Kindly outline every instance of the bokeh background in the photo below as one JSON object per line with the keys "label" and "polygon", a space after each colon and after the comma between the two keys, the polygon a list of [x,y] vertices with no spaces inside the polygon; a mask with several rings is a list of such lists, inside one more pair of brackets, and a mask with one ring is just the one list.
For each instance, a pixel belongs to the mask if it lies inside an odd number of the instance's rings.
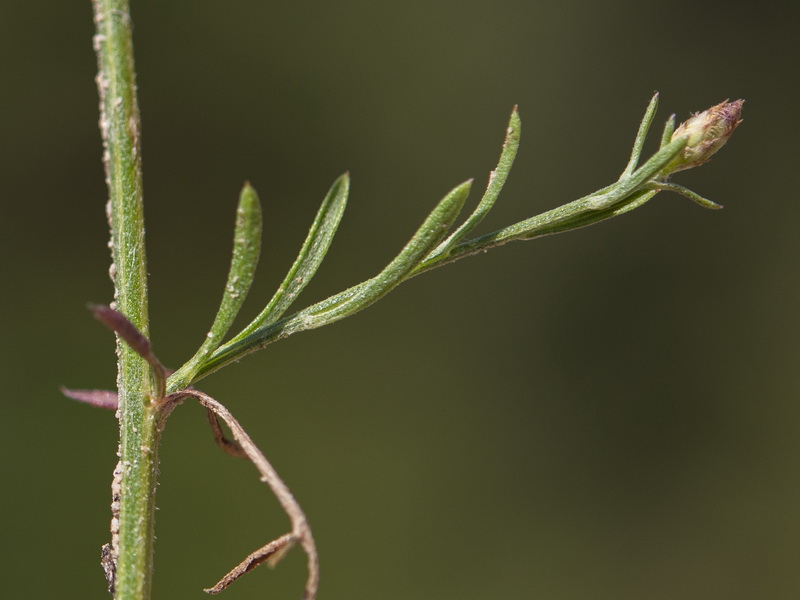
{"label": "bokeh background", "polygon": [[[800,445],[798,277],[797,16],[790,4],[615,0],[572,2],[510,0],[268,3],[249,0],[132,2],[141,100],[153,343],[163,362],[176,367],[195,350],[213,316],[225,280],[236,199],[243,180],[253,181],[264,202],[266,231],[260,272],[243,319],[255,315],[288,269],[328,185],[347,169],[353,178],[349,209],[323,269],[298,302],[298,309],[374,274],[389,261],[438,199],[454,185],[473,176],[481,188],[495,163],[511,107],[520,104],[524,139],[512,177],[482,232],[525,218],[611,183],[623,167],[640,117],[653,90],[662,92],[656,130],[672,111],[682,118],[727,98],[746,98],[745,123],[712,163],[675,179],[726,206],[722,212],[707,211],[667,193],[621,219],[569,234],[503,247],[415,279],[355,318],[283,341],[204,381],[201,387],[228,405],[278,468],[309,514],[322,556],[322,599],[416,600],[521,598],[638,600],[793,599],[800,596]],[[90,7],[84,2],[4,2],[0,8],[2,201],[3,434],[0,438],[0,570],[4,598],[108,598],[97,557],[107,534],[117,431],[113,414],[63,399],[57,386],[114,387],[113,337],[90,318],[84,304],[111,301]],[[249,464],[226,457],[213,445],[201,409],[188,405],[172,416],[162,449],[154,598],[195,598],[247,553],[288,528],[284,516]],[[300,598],[305,558],[295,550],[277,570],[259,569],[225,592],[227,599]]]}

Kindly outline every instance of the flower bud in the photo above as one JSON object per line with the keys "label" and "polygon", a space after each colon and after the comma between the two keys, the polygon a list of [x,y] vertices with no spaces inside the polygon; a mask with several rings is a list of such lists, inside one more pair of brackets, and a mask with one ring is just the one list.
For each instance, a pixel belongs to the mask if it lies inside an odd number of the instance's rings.
{"label": "flower bud", "polygon": [[663,171],[664,175],[698,166],[704,163],[726,143],[735,129],[742,122],[740,118],[744,99],[731,102],[725,101],[702,112],[696,113],[675,130],[671,139],[688,138],[688,142],[684,149],[671,161]]}

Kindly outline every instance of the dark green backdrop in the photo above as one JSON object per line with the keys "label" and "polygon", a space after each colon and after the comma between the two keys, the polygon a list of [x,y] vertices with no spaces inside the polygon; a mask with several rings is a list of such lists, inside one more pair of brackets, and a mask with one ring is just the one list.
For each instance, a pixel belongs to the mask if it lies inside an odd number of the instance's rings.
{"label": "dark green backdrop", "polygon": [[[322,553],[322,600],[490,600],[504,598],[571,600],[790,600],[800,596],[800,522],[797,256],[797,15],[769,3],[668,2],[370,1],[274,3],[269,2],[132,1],[141,100],[153,341],[162,361],[176,367],[196,348],[211,320],[225,279],[235,203],[241,182],[251,179],[264,201],[266,232],[261,270],[245,316],[254,315],[284,275],[329,184],[345,169],[353,176],[350,205],[331,253],[298,308],[370,276],[391,258],[438,198],[469,176],[482,184],[496,160],[509,111],[520,104],[524,138],[514,173],[487,227],[503,226],[613,182],[625,164],[637,123],[653,90],[663,94],[658,128],[671,111],[681,118],[729,97],[747,99],[744,124],[717,159],[676,179],[727,207],[716,214],[666,193],[631,215],[577,233],[504,247],[413,280],[356,318],[284,341],[206,380],[201,387],[229,405],[283,475],[309,514]],[[97,557],[107,535],[117,425],[112,414],[64,400],[57,386],[113,387],[113,338],[89,317],[84,304],[111,300],[97,114],[90,2],[11,2],[0,6],[3,319],[0,562],[4,598],[107,598]],[[286,520],[250,466],[217,451],[198,408],[189,405],[172,416],[163,445],[154,598],[195,598],[246,553],[286,529]],[[276,571],[258,570],[225,593],[227,599],[300,598],[304,560],[298,551]]]}

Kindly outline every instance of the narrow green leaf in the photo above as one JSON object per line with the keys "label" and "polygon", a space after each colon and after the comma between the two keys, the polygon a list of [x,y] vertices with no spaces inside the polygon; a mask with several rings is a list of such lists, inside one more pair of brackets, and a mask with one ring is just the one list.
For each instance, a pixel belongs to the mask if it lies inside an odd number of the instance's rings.
{"label": "narrow green leaf", "polygon": [[327,194],[320,208],[297,257],[278,289],[264,309],[235,339],[243,337],[262,327],[270,325],[280,318],[315,274],[327,253],[345,210],[349,192],[349,176],[346,172],[334,182]]}
{"label": "narrow green leaf", "polygon": [[521,134],[521,121],[518,111],[518,107],[514,106],[507,129],[505,138],[497,167],[491,172],[486,190],[477,207],[465,222],[444,241],[427,257],[425,262],[435,259],[445,253],[453,246],[474,230],[486,216],[492,208],[504,186],[514,162],[520,142]]}
{"label": "narrow green leaf", "polygon": [[663,130],[660,145],[661,149],[665,146],[670,142],[676,126],[676,118],[673,113],[666,122]]}
{"label": "narrow green leaf", "polygon": [[657,91],[653,96],[647,108],[644,116],[640,124],[629,161],[625,169],[621,175],[620,180],[624,179],[630,176],[637,167],[642,152],[646,137],[658,107],[658,101],[659,95]]}
{"label": "narrow green leaf", "polygon": [[260,254],[262,227],[262,216],[259,198],[253,187],[247,182],[241,191],[237,211],[231,264],[221,303],[213,323],[203,343],[194,356],[177,372],[170,379],[171,384],[187,386],[201,365],[221,343],[234,321],[251,287]]}
{"label": "narrow green leaf", "polygon": [[650,185],[651,189],[669,191],[675,192],[688,198],[703,208],[714,210],[719,210],[723,208],[723,206],[701,196],[695,192],[681,185],[670,182],[655,182]]}
{"label": "narrow green leaf", "polygon": [[262,216],[259,198],[253,187],[247,182],[241,191],[237,213],[231,265],[225,289],[219,309],[204,345],[210,348],[209,353],[217,347],[227,333],[239,311],[251,287],[260,255],[262,230]]}

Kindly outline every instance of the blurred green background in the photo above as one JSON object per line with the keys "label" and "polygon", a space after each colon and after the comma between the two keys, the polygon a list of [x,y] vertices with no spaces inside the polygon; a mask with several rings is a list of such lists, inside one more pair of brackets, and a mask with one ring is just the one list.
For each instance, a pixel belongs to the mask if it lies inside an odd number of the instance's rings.
{"label": "blurred green background", "polygon": [[[602,2],[444,1],[263,2],[132,1],[141,102],[153,342],[161,360],[175,368],[195,350],[212,318],[225,280],[236,199],[243,180],[253,181],[264,202],[266,231],[260,273],[243,317],[253,317],[284,275],[330,182],[347,169],[354,178],[349,208],[329,257],[297,308],[371,276],[393,256],[440,196],[470,176],[481,186],[497,158],[509,112],[518,102],[523,120],[522,147],[506,190],[482,231],[506,225],[612,183],[624,166],[639,119],[653,90],[662,92],[656,129],[672,111],[681,119],[727,98],[746,98],[745,121],[729,145],[708,165],[675,179],[727,207],[714,213],[667,193],[626,217],[567,235],[507,246],[415,279],[355,318],[283,341],[202,382],[202,388],[228,405],[275,464],[310,516],[322,557],[322,599],[793,599],[800,596],[800,452],[798,388],[797,167],[798,16],[787,4],[612,0]],[[117,430],[113,414],[63,399],[57,386],[114,387],[113,337],[90,318],[84,304],[111,301],[97,110],[90,1],[45,3],[4,2],[0,10],[2,149],[3,413],[0,560],[4,598],[108,598],[98,559],[107,535]],[[163,441],[154,598],[195,598],[247,553],[287,529],[285,518],[249,464],[224,456],[213,444],[201,410],[188,404],[173,415]],[[258,570],[225,592],[226,599],[300,598],[305,559],[295,550],[276,571]]]}

